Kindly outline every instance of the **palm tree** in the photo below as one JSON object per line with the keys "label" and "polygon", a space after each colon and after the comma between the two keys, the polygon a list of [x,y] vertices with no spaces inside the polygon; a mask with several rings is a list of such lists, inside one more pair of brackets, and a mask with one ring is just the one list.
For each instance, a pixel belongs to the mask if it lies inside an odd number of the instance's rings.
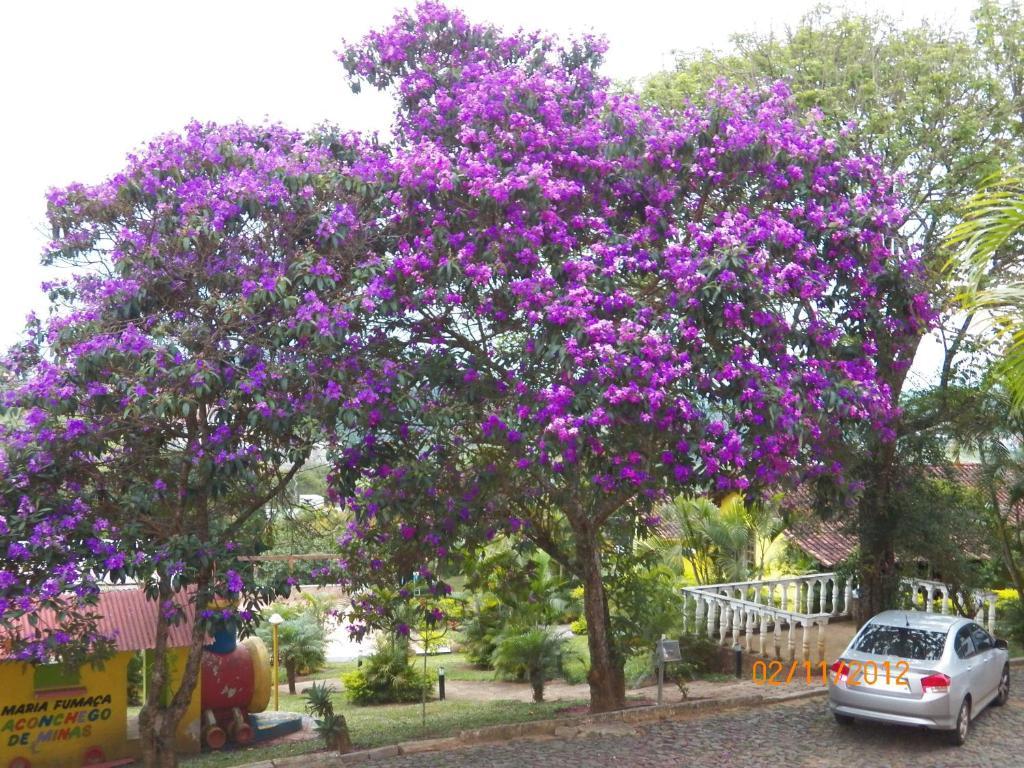
{"label": "palm tree", "polygon": [[970,313],[981,311],[991,314],[993,327],[1001,338],[1008,342],[1000,371],[1016,408],[1024,406],[1024,237],[1024,168],[1017,168],[987,180],[981,189],[965,204],[963,220],[953,229],[947,241],[948,246],[956,250],[948,266],[953,274],[966,278],[966,287],[960,297],[962,305]]}
{"label": "palm tree", "polygon": [[[326,663],[325,645],[326,639],[323,628],[309,615],[301,615],[279,625],[278,638],[279,661],[285,670],[290,694],[296,695],[296,679],[299,673],[318,669]],[[269,631],[262,626],[258,633],[268,646],[271,640]]]}
{"label": "palm tree", "polygon": [[705,497],[678,496],[658,509],[661,517],[675,522],[681,532],[679,538],[668,543],[668,548],[677,549],[681,558],[690,564],[698,584],[707,584],[725,581],[743,581],[752,575],[759,576],[763,571],[765,554],[770,544],[781,533],[782,524],[773,504],[745,503],[739,494],[731,494],[719,504]]}
{"label": "palm tree", "polygon": [[523,632],[510,633],[500,636],[492,657],[492,664],[497,671],[513,676],[525,676],[533,688],[533,700],[538,703],[543,702],[544,685],[547,679],[557,674],[561,668],[565,639],[547,628],[537,627]]}

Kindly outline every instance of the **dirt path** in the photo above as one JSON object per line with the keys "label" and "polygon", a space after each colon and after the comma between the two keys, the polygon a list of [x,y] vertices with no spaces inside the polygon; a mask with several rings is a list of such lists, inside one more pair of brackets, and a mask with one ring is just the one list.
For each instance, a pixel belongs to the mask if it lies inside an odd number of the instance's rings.
{"label": "dirt path", "polygon": [[[532,689],[528,684],[503,681],[450,681],[446,682],[446,700],[470,702],[511,701],[532,702]],[[687,697],[691,699],[725,698],[746,693],[762,693],[766,695],[778,695],[808,688],[806,682],[795,680],[788,684],[776,686],[757,685],[748,677],[742,679],[713,682],[698,680],[687,685]],[[545,687],[545,701],[588,700],[590,695],[588,684],[571,685],[559,680],[552,680]],[[667,703],[683,701],[682,693],[674,683],[666,683],[663,690],[663,701]],[[627,690],[628,697],[641,697],[655,700],[657,695],[656,685]],[[299,681],[296,688],[300,694],[314,682],[325,682],[332,690],[341,690],[340,682],[333,680],[321,681]],[[287,692],[287,685],[282,685],[281,692]]]}

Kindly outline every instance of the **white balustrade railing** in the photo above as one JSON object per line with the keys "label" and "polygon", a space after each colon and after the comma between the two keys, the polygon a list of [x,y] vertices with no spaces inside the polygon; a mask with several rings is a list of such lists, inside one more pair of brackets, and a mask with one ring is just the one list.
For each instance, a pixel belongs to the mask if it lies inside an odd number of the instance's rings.
{"label": "white balustrade railing", "polygon": [[986,626],[990,633],[995,633],[997,595],[993,592],[979,589],[954,591],[950,586],[940,581],[908,578],[903,580],[901,586],[908,597],[912,608],[930,613],[950,614],[954,606],[954,600],[964,612],[974,610],[975,621]]}
{"label": "white balustrade railing", "polygon": [[[715,584],[683,588],[683,632],[702,633],[724,645],[738,645],[743,634],[747,652],[764,656],[771,650],[776,658],[796,659],[795,629],[802,626],[801,661],[811,661],[811,632],[817,627],[817,661],[824,661],[825,629],[830,619],[849,616],[854,587],[850,579],[828,572],[778,578]],[[929,612],[949,613],[954,592],[942,582],[917,579],[903,579],[902,588],[910,594],[911,607]],[[957,601],[962,607],[976,610],[975,619],[994,633],[996,594],[982,590],[975,590],[968,593],[956,593]],[[784,629],[787,633],[784,643],[782,637]]]}
{"label": "white balustrade railing", "polygon": [[[840,579],[832,572],[774,579],[737,582],[683,588],[684,608],[683,613],[684,631],[703,632],[723,645],[740,645],[740,634],[744,636],[747,652],[766,655],[770,647],[776,658],[796,659],[796,627],[802,627],[801,657],[803,661],[811,661],[811,634],[817,626],[816,654],[819,662],[824,660],[825,642],[825,629],[830,618],[848,614],[850,602],[850,584],[844,584],[845,591],[840,590]],[[786,629],[785,643],[781,636]]]}

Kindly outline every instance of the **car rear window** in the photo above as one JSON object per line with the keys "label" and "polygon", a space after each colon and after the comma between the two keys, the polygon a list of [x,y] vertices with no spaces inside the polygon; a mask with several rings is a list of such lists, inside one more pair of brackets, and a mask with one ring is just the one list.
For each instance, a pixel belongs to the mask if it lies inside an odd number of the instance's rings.
{"label": "car rear window", "polygon": [[937,660],[941,657],[946,639],[946,632],[926,630],[908,627],[876,624],[866,626],[853,649],[866,654],[892,656],[916,660]]}

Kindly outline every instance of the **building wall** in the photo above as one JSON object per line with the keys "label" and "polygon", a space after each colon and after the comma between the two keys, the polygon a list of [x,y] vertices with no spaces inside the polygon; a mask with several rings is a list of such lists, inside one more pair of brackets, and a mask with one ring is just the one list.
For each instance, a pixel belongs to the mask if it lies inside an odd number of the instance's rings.
{"label": "building wall", "polygon": [[131,653],[119,653],[99,666],[86,665],[68,676],[57,666],[40,667],[14,662],[0,662],[0,766],[5,768],[18,756],[28,761],[32,768],[70,768],[81,765],[86,759],[98,757],[98,750],[108,760],[127,756],[127,667]]}
{"label": "building wall", "polygon": [[[18,756],[26,760],[32,768],[77,768],[88,761],[113,760],[140,755],[138,738],[129,738],[127,708],[127,667],[133,652],[119,652],[99,666],[86,665],[69,674],[56,665],[38,667],[11,661],[0,662],[0,768],[7,768]],[[198,685],[191,704],[178,729],[178,746],[181,753],[200,752],[200,693]],[[177,684],[183,672],[187,649],[176,648],[169,651],[172,683]]]}

